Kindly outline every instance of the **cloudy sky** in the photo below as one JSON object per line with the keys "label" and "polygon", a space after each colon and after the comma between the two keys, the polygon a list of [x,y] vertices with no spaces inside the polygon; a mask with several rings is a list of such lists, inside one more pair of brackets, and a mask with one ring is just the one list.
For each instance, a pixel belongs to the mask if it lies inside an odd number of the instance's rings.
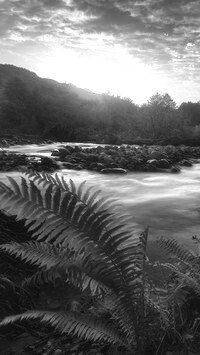
{"label": "cloudy sky", "polygon": [[191,101],[195,102],[200,100],[200,0],[0,0],[0,63],[7,63],[26,68],[37,73],[39,76],[51,78],[61,82],[70,82],[80,87],[88,88],[95,92],[105,92],[109,91],[114,94],[131,98],[136,103],[142,103],[148,100],[151,95],[157,92],[162,93],[168,92],[179,105],[183,101]]}

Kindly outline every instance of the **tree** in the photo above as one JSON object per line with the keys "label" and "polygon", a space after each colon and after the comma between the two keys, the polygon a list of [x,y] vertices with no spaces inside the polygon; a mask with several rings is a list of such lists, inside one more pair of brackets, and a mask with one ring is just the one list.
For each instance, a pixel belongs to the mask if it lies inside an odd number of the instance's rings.
{"label": "tree", "polygon": [[172,135],[174,131],[174,127],[177,126],[177,117],[178,117],[176,109],[176,104],[169,94],[163,94],[163,95],[156,93],[156,94],[152,96],[148,102],[146,107],[148,111],[149,120],[151,123],[154,138],[162,138],[162,139],[167,136],[171,136]]}
{"label": "tree", "polygon": [[14,77],[7,82],[4,91],[4,95],[5,99],[2,106],[3,123],[3,127],[7,128],[12,130],[13,128],[18,129],[25,123],[28,118],[28,114],[29,94],[25,85],[22,80],[17,77]]}
{"label": "tree", "polygon": [[184,102],[180,105],[179,110],[182,115],[184,123],[189,125],[190,126],[194,127],[195,126],[199,126],[200,124],[200,103]]}
{"label": "tree", "polygon": [[173,110],[177,108],[175,101],[172,99],[168,93],[166,93],[162,95],[158,93],[157,93],[151,97],[148,102],[148,106],[155,107],[162,109],[164,112],[164,110],[168,111]]}

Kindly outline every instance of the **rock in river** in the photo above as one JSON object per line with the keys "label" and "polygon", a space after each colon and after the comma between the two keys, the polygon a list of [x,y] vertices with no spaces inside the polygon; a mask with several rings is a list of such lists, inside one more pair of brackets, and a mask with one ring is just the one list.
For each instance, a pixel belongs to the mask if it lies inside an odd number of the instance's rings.
{"label": "rock in river", "polygon": [[116,174],[126,174],[127,172],[127,170],[120,168],[105,168],[101,170],[101,173],[106,173],[104,174],[108,173],[106,174],[113,174],[111,173]]}

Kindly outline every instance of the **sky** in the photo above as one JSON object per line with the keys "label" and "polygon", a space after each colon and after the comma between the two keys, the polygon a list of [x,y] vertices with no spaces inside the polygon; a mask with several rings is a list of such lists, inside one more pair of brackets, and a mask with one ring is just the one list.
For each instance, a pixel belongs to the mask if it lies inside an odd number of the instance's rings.
{"label": "sky", "polygon": [[130,97],[134,103],[141,104],[145,102],[156,92],[162,94],[168,92],[177,104],[190,101],[195,102],[200,101],[200,0],[0,0],[0,64],[11,64],[31,70],[41,77],[51,78],[61,82],[71,83],[79,87],[86,88],[98,93],[106,92],[123,97]]}

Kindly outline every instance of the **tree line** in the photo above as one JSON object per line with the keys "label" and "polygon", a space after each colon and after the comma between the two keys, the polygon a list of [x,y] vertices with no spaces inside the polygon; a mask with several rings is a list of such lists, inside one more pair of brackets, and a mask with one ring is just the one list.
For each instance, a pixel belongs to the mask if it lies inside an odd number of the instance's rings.
{"label": "tree line", "polygon": [[78,92],[72,86],[65,84],[61,84],[45,79],[38,78],[29,84],[23,80],[23,76],[13,76],[2,85],[0,85],[0,125],[2,134],[33,134],[57,140],[74,141],[89,141],[101,143],[106,143],[117,144],[121,142],[126,143],[135,143],[180,144],[197,145],[200,138],[200,103],[185,102],[178,106],[169,94],[161,94],[157,93],[150,98],[147,103],[140,106],[135,104],[128,98],[117,97],[106,93],[101,95],[91,93],[87,97],[87,89],[85,97],[81,97]]}

